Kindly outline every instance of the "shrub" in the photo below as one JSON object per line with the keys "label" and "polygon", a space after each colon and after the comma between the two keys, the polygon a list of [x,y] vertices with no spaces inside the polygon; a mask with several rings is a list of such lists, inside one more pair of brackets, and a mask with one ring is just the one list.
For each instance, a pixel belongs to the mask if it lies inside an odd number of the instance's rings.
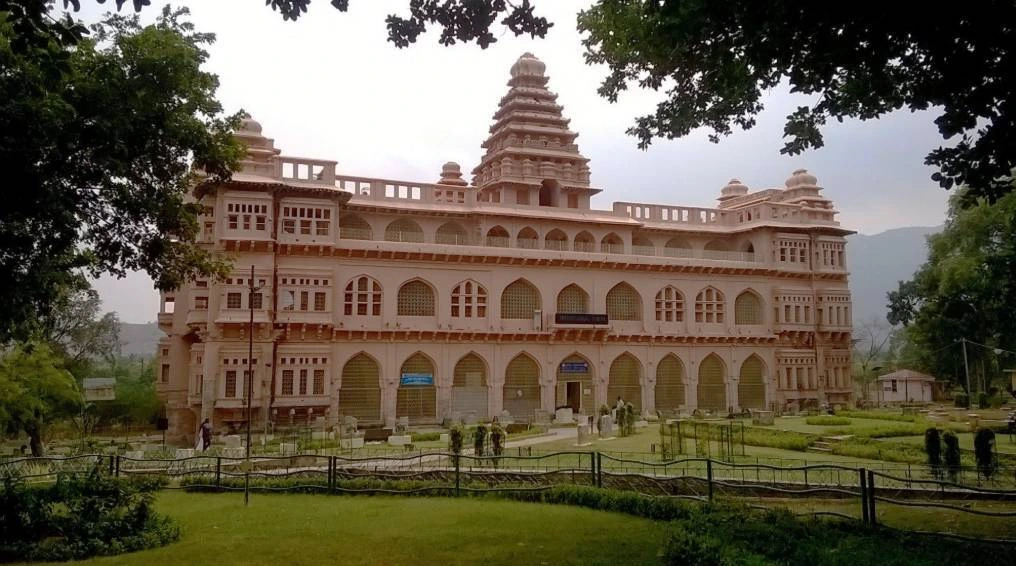
{"label": "shrub", "polygon": [[955,482],[961,467],[961,453],[958,438],[952,431],[947,431],[942,436],[943,442],[945,446],[944,455],[945,466],[951,480]]}
{"label": "shrub", "polygon": [[925,462],[927,457],[924,451],[920,446],[901,443],[885,442],[872,439],[854,438],[837,443],[832,446],[833,454],[851,457],[892,462],[918,464]]}
{"label": "shrub", "polygon": [[978,471],[987,479],[990,479],[998,467],[998,463],[994,453],[995,433],[991,430],[987,428],[982,428],[977,430],[974,439],[974,449],[976,462]]}
{"label": "shrub", "polygon": [[456,424],[449,430],[449,450],[452,454],[453,463],[457,465],[460,456],[462,452],[464,442],[465,432],[461,425]]}
{"label": "shrub", "polygon": [[915,415],[905,415],[898,413],[893,413],[881,411],[859,411],[839,410],[835,415],[852,418],[856,418],[902,422],[916,422],[919,418]]}
{"label": "shrub", "polygon": [[411,441],[415,443],[432,441],[436,441],[440,440],[441,432],[427,432],[425,433],[413,433],[411,436]]}
{"label": "shrub", "polygon": [[969,400],[968,396],[964,393],[954,393],[953,397],[954,401],[954,407],[965,408],[969,407]]}
{"label": "shrub", "polygon": [[481,458],[485,452],[485,444],[487,436],[487,427],[481,423],[476,426],[473,437],[474,443],[474,455]]}
{"label": "shrub", "polygon": [[806,424],[810,425],[827,426],[851,425],[851,420],[848,418],[840,416],[817,416],[815,417],[807,417],[805,420]]}
{"label": "shrub", "polygon": [[989,397],[986,392],[980,392],[978,395],[978,409],[986,409],[990,407]]}
{"label": "shrub", "polygon": [[503,454],[505,437],[505,432],[502,426],[498,422],[494,422],[491,426],[490,438],[493,454],[495,456],[500,456]]}
{"label": "shrub", "polygon": [[932,427],[925,431],[924,441],[928,464],[933,476],[937,478],[941,476],[942,456],[942,451],[941,434],[937,428]]}

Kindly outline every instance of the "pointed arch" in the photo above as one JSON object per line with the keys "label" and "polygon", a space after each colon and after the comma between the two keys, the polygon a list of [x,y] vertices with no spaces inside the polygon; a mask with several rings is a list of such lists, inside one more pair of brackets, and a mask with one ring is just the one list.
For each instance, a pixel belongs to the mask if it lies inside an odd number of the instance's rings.
{"label": "pointed arch", "polygon": [[[396,403],[396,417],[408,417],[410,424],[431,423],[436,422],[436,374],[434,361],[424,353],[418,351],[407,358],[400,367],[400,377]],[[430,385],[420,384],[402,384],[403,376],[414,375],[430,375],[431,381]]]}
{"label": "pointed arch", "polygon": [[532,319],[534,311],[541,309],[541,301],[540,294],[536,287],[526,280],[521,278],[508,285],[501,294],[501,318],[505,320],[514,319]]}
{"label": "pointed arch", "polygon": [[450,221],[441,225],[437,230],[435,240],[436,244],[457,245],[468,245],[467,232],[458,222]]}
{"label": "pointed arch", "polygon": [[765,409],[767,405],[766,390],[764,380],[766,369],[765,362],[758,356],[752,353],[741,365],[738,386],[738,401],[741,409]]}
{"label": "pointed arch", "polygon": [[664,255],[668,257],[693,257],[692,245],[684,238],[679,236],[676,236],[669,239],[664,246]]}
{"label": "pointed arch", "polygon": [[574,314],[585,314],[589,312],[589,294],[576,284],[572,283],[563,288],[557,295],[557,313]]}
{"label": "pointed arch", "polygon": [[701,290],[696,296],[695,309],[695,322],[700,323],[719,324],[724,322],[725,318],[725,298],[722,292],[711,286]]}
{"label": "pointed arch", "polygon": [[371,226],[363,218],[356,214],[352,213],[348,213],[341,216],[339,220],[340,234],[340,238],[344,239],[369,240],[373,239]]}
{"label": "pointed arch", "polygon": [[675,354],[668,354],[657,363],[656,372],[655,394],[656,408],[662,411],[676,411],[686,404],[686,399],[684,382],[685,366]]}
{"label": "pointed arch", "polygon": [[488,230],[486,236],[486,246],[491,247],[509,247],[510,236],[507,230],[500,225],[496,225]]}
{"label": "pointed arch", "polygon": [[544,239],[544,249],[551,250],[564,251],[568,250],[568,237],[561,229],[554,229],[547,233]]}
{"label": "pointed arch", "polygon": [[362,422],[376,422],[381,420],[381,402],[380,367],[376,360],[364,352],[360,352],[352,357],[343,365],[338,400],[339,414],[343,416],[351,416]]}
{"label": "pointed arch", "polygon": [[757,293],[749,288],[738,295],[735,299],[735,324],[740,325],[758,325],[763,324],[763,303],[761,297]]}
{"label": "pointed arch", "polygon": [[725,384],[726,368],[725,363],[715,354],[710,354],[699,364],[697,394],[697,407],[702,410],[717,412],[727,411],[727,405]]}
{"label": "pointed arch", "polygon": [[619,396],[626,403],[631,403],[637,413],[641,412],[642,404],[641,386],[642,376],[642,366],[638,359],[629,352],[625,352],[614,359],[609,367],[607,397],[609,404],[613,406]]}
{"label": "pointed arch", "polygon": [[349,316],[380,316],[382,303],[382,287],[378,281],[367,275],[360,275],[350,279],[346,286],[344,294],[344,315]]}
{"label": "pointed arch", "polygon": [[419,224],[412,220],[407,218],[395,219],[385,228],[385,241],[394,242],[413,242],[415,243],[424,242],[424,234],[422,229]]}
{"label": "pointed arch", "polygon": [[624,253],[624,242],[616,233],[610,232],[601,239],[600,246],[600,251],[603,253]]}
{"label": "pointed arch", "polygon": [[517,247],[524,249],[539,249],[539,237],[537,232],[532,228],[527,226],[519,231],[516,237]]}
{"label": "pointed arch", "polygon": [[[583,414],[594,414],[596,409],[594,392],[595,388],[593,382],[593,364],[589,359],[577,352],[573,352],[562,360],[558,365],[556,370],[557,386],[555,406],[571,406],[575,412]],[[574,399],[569,398],[569,382],[578,382],[578,406],[573,406]]]}
{"label": "pointed arch", "polygon": [[675,286],[669,285],[662,289],[656,294],[655,301],[655,308],[656,320],[660,322],[682,322],[684,318],[684,296]]}
{"label": "pointed arch", "polygon": [[642,320],[642,308],[641,297],[637,291],[631,285],[626,282],[620,282],[608,291],[606,298],[606,308],[609,320],[634,321]]}
{"label": "pointed arch", "polygon": [[632,241],[632,252],[637,255],[654,256],[656,255],[656,249],[654,244],[650,239],[643,235],[634,235]]}
{"label": "pointed arch", "polygon": [[705,244],[704,250],[709,251],[729,251],[730,249],[729,245],[726,241],[717,239],[716,240],[712,240]]}
{"label": "pointed arch", "polygon": [[457,318],[483,318],[487,317],[488,295],[486,288],[473,280],[465,280],[454,286],[452,290],[450,306],[451,310],[451,316]]}
{"label": "pointed arch", "polygon": [[583,231],[575,235],[573,247],[574,251],[585,252],[596,252],[596,239],[587,231]]}
{"label": "pointed arch", "polygon": [[488,371],[486,361],[475,352],[470,352],[458,360],[453,371],[453,381],[451,393],[452,401],[452,412],[460,416],[472,414],[479,418],[483,419],[488,417]]}
{"label": "pointed arch", "polygon": [[435,316],[435,290],[428,282],[418,278],[406,282],[399,289],[397,297],[397,316]]}
{"label": "pointed arch", "polygon": [[540,386],[540,370],[538,362],[525,351],[515,356],[507,365],[505,371],[505,379],[502,391],[504,409],[514,417],[526,419],[530,419],[535,415],[535,411],[540,408],[541,395]]}

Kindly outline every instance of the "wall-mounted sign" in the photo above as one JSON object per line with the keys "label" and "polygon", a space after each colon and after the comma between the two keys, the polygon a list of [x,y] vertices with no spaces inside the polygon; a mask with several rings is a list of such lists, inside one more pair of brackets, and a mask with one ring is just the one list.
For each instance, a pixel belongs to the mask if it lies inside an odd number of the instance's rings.
{"label": "wall-mounted sign", "polygon": [[433,386],[433,374],[417,373],[401,373],[400,386]]}
{"label": "wall-mounted sign", "polygon": [[562,324],[587,325],[608,325],[608,314],[590,314],[568,313],[555,313],[555,324]]}
{"label": "wall-mounted sign", "polygon": [[588,373],[589,368],[587,362],[562,362],[560,365],[560,373]]}

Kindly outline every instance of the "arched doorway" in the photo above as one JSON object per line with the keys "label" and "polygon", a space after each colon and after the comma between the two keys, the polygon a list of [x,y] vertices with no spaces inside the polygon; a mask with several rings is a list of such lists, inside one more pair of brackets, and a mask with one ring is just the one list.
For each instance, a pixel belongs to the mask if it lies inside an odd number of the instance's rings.
{"label": "arched doorway", "polygon": [[432,360],[421,352],[417,352],[408,358],[401,366],[396,408],[396,417],[408,417],[410,424],[427,424],[437,422],[436,405],[435,369]]}
{"label": "arched doorway", "polygon": [[557,188],[558,190],[559,185],[557,181],[552,179],[546,179],[541,183],[541,187],[539,193],[539,206],[556,206]]}
{"label": "arched doorway", "polygon": [[342,370],[341,386],[339,392],[339,414],[343,416],[351,416],[362,422],[377,422],[381,420],[381,404],[380,371],[377,363],[373,358],[361,352],[346,362]]}
{"label": "arched doorway", "polygon": [[626,403],[630,403],[637,413],[641,413],[642,406],[641,383],[641,376],[642,370],[640,362],[630,353],[624,353],[617,357],[610,366],[608,378],[607,399],[610,406],[614,405],[619,396]]}
{"label": "arched doorway", "polygon": [[674,354],[668,354],[657,364],[656,373],[655,396],[655,404],[658,411],[676,412],[685,405],[684,368],[680,360]]}
{"label": "arched doorway", "polygon": [[697,405],[700,410],[718,412],[727,411],[727,405],[725,387],[725,366],[721,359],[715,354],[711,354],[700,363],[698,375]]}
{"label": "arched doorway", "polygon": [[592,373],[592,365],[584,356],[573,354],[566,358],[558,365],[555,408],[568,406],[577,414],[593,415],[596,411],[595,400],[595,390]]}
{"label": "arched doorway", "polygon": [[519,353],[507,366],[505,372],[505,380],[502,393],[504,410],[514,417],[522,419],[532,419],[541,405],[540,378],[539,365],[533,358],[524,353]]}
{"label": "arched doorway", "polygon": [[743,409],[757,409],[761,410],[766,408],[766,392],[764,382],[765,365],[757,355],[752,355],[742,363],[739,374],[738,393],[738,404]]}
{"label": "arched doorway", "polygon": [[453,375],[452,398],[452,412],[460,416],[472,414],[481,419],[488,418],[488,393],[486,364],[476,353],[470,353],[459,360],[454,369]]}

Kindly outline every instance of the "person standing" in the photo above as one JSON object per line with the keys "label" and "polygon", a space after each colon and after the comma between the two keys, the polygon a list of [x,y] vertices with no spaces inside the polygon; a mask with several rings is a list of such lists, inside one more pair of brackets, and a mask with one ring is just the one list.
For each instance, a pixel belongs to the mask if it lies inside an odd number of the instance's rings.
{"label": "person standing", "polygon": [[199,430],[199,444],[201,451],[207,451],[211,444],[212,427],[209,418],[205,418]]}

